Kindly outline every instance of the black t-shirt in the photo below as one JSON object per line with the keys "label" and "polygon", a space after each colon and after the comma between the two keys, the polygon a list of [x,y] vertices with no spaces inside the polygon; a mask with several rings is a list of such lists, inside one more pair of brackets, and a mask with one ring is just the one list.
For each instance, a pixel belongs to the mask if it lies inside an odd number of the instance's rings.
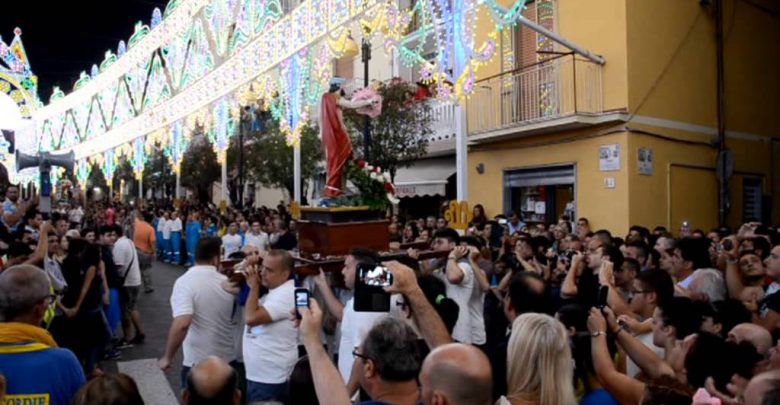
{"label": "black t-shirt", "polygon": [[[75,259],[66,259],[62,265],[63,274],[68,284],[68,288],[62,300],[63,304],[67,307],[71,307],[75,306],[81,293],[82,288],[90,266],[83,265]],[[102,280],[96,269],[96,273],[93,279],[79,311],[81,313],[99,309],[102,304],[101,288]]]}
{"label": "black t-shirt", "polygon": [[760,313],[763,315],[767,310],[771,310],[780,313],[780,291],[777,291],[767,296],[762,300],[760,308]]}
{"label": "black t-shirt", "polygon": [[117,269],[117,267],[113,259],[113,255],[112,251],[110,247],[101,245],[101,258],[104,263],[106,276],[108,287],[114,289],[120,289],[123,285],[123,281],[119,275]]}
{"label": "black t-shirt", "polygon": [[274,246],[275,249],[290,250],[294,249],[297,245],[297,239],[294,234],[290,232],[286,232],[280,236],[278,240]]}

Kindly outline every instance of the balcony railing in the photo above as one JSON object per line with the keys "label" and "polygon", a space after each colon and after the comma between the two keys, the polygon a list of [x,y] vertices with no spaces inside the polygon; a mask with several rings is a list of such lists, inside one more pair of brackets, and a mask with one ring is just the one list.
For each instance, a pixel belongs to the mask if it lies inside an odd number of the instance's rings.
{"label": "balcony railing", "polygon": [[431,118],[431,124],[433,132],[429,137],[429,141],[432,142],[450,140],[455,138],[455,107],[454,103],[436,101],[434,100],[429,102],[431,106],[430,112]]}
{"label": "balcony railing", "polygon": [[467,103],[469,135],[478,135],[576,115],[595,115],[603,112],[603,102],[602,67],[596,63],[576,58],[574,54],[563,56],[522,69],[484,79],[476,83],[474,92]]}

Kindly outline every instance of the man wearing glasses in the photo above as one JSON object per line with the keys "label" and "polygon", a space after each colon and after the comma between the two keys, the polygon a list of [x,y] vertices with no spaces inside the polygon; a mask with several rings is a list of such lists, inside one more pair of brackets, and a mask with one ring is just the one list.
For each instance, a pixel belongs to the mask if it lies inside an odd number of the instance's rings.
{"label": "man wearing glasses", "polygon": [[85,378],[82,368],[74,354],[69,350],[59,348],[50,334],[40,326],[47,310],[56,297],[50,293],[51,284],[45,272],[33,265],[20,265],[9,268],[0,274],[0,347],[0,371],[7,379],[7,395],[4,400],[8,403],[28,403],[69,404],[71,399],[81,385],[85,384]]}

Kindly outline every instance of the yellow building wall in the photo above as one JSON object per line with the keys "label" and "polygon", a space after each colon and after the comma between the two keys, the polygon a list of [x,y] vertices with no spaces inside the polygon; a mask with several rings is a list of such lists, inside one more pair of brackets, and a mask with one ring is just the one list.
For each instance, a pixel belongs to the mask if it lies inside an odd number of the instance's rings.
{"label": "yellow building wall", "polygon": [[[575,164],[576,179],[575,192],[578,216],[587,216],[595,228],[604,228],[623,233],[628,229],[628,180],[625,157],[628,145],[626,133],[621,133],[602,136],[588,137],[588,131],[562,133],[541,138],[531,138],[481,146],[472,148],[469,154],[469,201],[471,205],[482,203],[489,216],[497,215],[507,209],[504,205],[503,175],[505,170],[555,165]],[[614,143],[619,144],[621,149],[621,171],[603,172],[599,171],[599,146]],[[616,184],[614,189],[605,189],[604,182],[605,177],[614,177]],[[478,174],[475,167],[480,163],[484,163],[484,174]],[[547,144],[540,145],[540,141]]]}
{"label": "yellow building wall", "polygon": [[[708,136],[699,136],[698,144],[691,135],[688,141],[682,142],[673,139],[683,137],[672,130],[644,126],[643,130],[657,134],[651,135],[631,133],[628,138],[630,154],[628,179],[629,185],[629,223],[647,226],[664,225],[674,232],[678,231],[682,221],[688,221],[692,228],[710,229],[718,225],[718,188],[715,173],[717,150],[707,144]],[[742,180],[744,176],[758,176],[764,179],[764,193],[769,195],[773,172],[771,168],[771,148],[767,142],[733,139],[729,139],[729,146],[734,152],[736,170],[729,184],[731,207],[727,224],[733,228],[737,227],[743,222],[742,201]],[[649,176],[639,174],[636,156],[640,147],[651,148],[654,154],[654,173]],[[775,202],[774,213],[780,210]]]}
{"label": "yellow building wall", "polygon": [[[717,87],[715,19],[711,8],[701,7],[698,1],[665,0],[643,1],[626,0],[629,107],[633,114],[671,120],[714,128],[717,124]],[[771,136],[780,136],[776,131],[779,121],[776,112],[780,110],[780,78],[777,74],[780,68],[780,26],[776,18],[740,0],[724,0],[726,121],[728,130]]]}

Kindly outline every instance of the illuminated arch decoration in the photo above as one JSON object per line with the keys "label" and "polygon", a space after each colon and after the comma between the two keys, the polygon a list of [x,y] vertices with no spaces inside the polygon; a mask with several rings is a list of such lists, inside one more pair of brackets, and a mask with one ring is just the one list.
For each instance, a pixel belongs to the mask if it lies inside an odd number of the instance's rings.
{"label": "illuminated arch decoration", "polygon": [[32,114],[40,105],[37,91],[38,79],[33,73],[23,44],[21,38],[22,32],[20,28],[14,29],[14,39],[7,45],[0,36],[0,92],[6,94],[16,103],[23,118],[31,118]]}
{"label": "illuminated arch decoration", "polygon": [[[478,69],[494,55],[499,32],[519,19],[525,0],[515,0],[508,9],[493,0],[418,0],[412,9],[404,10],[381,0],[305,0],[286,14],[280,0],[171,0],[164,11],[155,10],[148,25],[139,22],[132,37],[106,53],[103,61],[82,75],[68,96],[57,88],[47,104],[33,114],[39,149],[74,151],[78,159],[90,158],[101,162],[100,167],[108,177],[118,156],[134,158],[133,147],[141,140],[159,139],[172,164],[195,128],[207,135],[222,159],[229,139],[236,130],[238,106],[262,97],[275,117],[279,118],[289,144],[297,143],[301,126],[308,118],[307,112],[316,105],[332,74],[332,60],[354,50],[351,34],[362,31],[364,35],[381,36],[387,50],[397,52],[405,65],[421,64],[424,80],[435,83],[440,97],[457,101],[467,97],[473,89]],[[477,14],[486,7],[496,26],[483,43],[477,44],[475,31]],[[436,57],[429,63],[422,54],[432,43],[436,49]],[[418,21],[414,34],[409,31],[412,20]]]}

